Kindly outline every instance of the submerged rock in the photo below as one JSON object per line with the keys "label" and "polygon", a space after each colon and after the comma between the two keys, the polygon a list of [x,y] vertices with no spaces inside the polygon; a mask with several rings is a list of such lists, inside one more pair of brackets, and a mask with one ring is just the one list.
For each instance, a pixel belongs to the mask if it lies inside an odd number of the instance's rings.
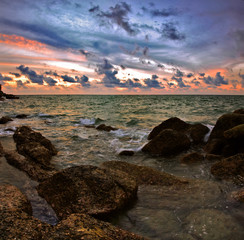
{"label": "submerged rock", "polygon": [[22,127],[17,128],[13,136],[14,140],[16,143],[17,151],[21,154],[28,158],[28,159],[38,163],[44,166],[49,166],[50,164],[51,157],[57,154],[57,150],[56,149],[50,141],[41,135],[41,133],[33,131],[30,127],[26,126],[22,126]]}
{"label": "submerged rock", "polygon": [[244,182],[244,154],[239,154],[222,160],[221,161],[214,164],[211,168],[211,172],[216,178],[224,180],[231,180],[238,184],[243,184]]}
{"label": "submerged rock", "polygon": [[120,152],[119,155],[122,156],[133,156],[134,155],[134,151],[130,150],[124,150]]}
{"label": "submerged rock", "polygon": [[150,133],[148,136],[148,140],[150,140],[154,138],[163,130],[167,129],[171,129],[177,131],[181,131],[185,132],[190,126],[191,125],[187,123],[176,117],[172,117],[164,121],[159,125],[154,128]]}
{"label": "submerged rock", "polygon": [[103,169],[93,166],[81,166],[77,167],[73,167],[62,170],[40,184],[37,189],[39,194],[46,199],[47,202],[52,206],[56,213],[61,219],[73,213],[86,213],[98,217],[105,217],[121,209],[132,200],[136,198],[137,186],[135,182],[126,174],[119,174],[115,172],[110,173]]}
{"label": "submerged rock", "polygon": [[7,116],[4,116],[0,118],[0,124],[5,124],[9,122],[9,121],[13,121],[13,119],[11,119],[11,118]]}
{"label": "submerged rock", "polygon": [[114,128],[110,126],[108,126],[104,124],[100,124],[100,125],[96,127],[97,130],[106,131],[108,132],[118,130],[117,128]]}
{"label": "submerged rock", "polygon": [[16,118],[23,119],[28,117],[28,115],[24,114],[18,114],[17,116],[16,114]]}
{"label": "submerged rock", "polygon": [[244,238],[243,227],[238,224],[235,219],[228,215],[222,212],[215,209],[200,209],[191,213],[185,220],[185,228],[187,232],[198,239],[207,240],[215,240],[226,239],[232,240],[230,239],[240,240]]}
{"label": "submerged rock", "polygon": [[183,156],[180,160],[182,163],[187,163],[185,164],[191,163],[195,163],[200,162],[204,160],[204,156],[202,154],[195,152],[191,153],[190,153]]}
{"label": "submerged rock", "polygon": [[191,143],[188,137],[183,133],[170,129],[167,129],[163,130],[155,137],[141,149],[143,150],[141,151],[155,155],[160,155],[165,156],[174,155],[190,148]]}
{"label": "submerged rock", "polygon": [[143,185],[141,184],[150,185],[156,185],[167,186],[185,184],[189,183],[186,180],[178,178],[170,174],[163,172],[158,171],[150,167],[142,166],[140,166],[133,164],[121,161],[106,161],[108,162],[104,162],[101,166],[104,168],[108,169],[112,169],[121,171],[125,173],[129,173],[131,177],[133,177],[136,181],[138,185]]}

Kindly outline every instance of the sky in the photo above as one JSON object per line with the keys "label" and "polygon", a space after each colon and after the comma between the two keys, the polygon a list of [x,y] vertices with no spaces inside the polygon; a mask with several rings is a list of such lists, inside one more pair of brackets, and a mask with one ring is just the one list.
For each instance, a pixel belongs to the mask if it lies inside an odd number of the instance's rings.
{"label": "sky", "polygon": [[239,94],[244,95],[244,0],[139,0],[129,1],[101,0],[97,1],[65,0],[44,0],[40,1],[26,0],[0,0],[0,83],[5,92],[16,94]]}

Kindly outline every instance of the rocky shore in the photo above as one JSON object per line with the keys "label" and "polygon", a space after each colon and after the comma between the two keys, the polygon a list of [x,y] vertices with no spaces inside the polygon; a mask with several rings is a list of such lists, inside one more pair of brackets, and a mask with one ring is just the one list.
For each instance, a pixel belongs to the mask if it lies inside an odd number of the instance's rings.
{"label": "rocky shore", "polygon": [[[202,206],[209,207],[211,199],[218,199],[221,192],[217,184],[201,180],[187,179],[174,176],[168,173],[144,166],[139,166],[128,162],[134,151],[124,151],[120,156],[128,161],[107,161],[98,167],[89,165],[75,166],[58,171],[52,163],[52,157],[57,155],[58,151],[52,143],[40,133],[33,130],[27,126],[22,126],[17,128],[13,136],[16,147],[16,151],[5,150],[0,141],[0,158],[5,158],[9,164],[24,172],[32,179],[38,182],[37,190],[39,195],[46,200],[56,213],[59,221],[57,225],[53,226],[33,217],[31,205],[26,196],[17,187],[5,184],[0,185],[0,239],[7,239],[145,239],[145,238],[121,229],[108,222],[112,217],[117,216],[125,209],[131,209],[128,214],[134,216],[136,209],[132,209],[133,203],[139,200],[137,207],[143,208],[147,210],[151,207],[150,196],[152,192],[159,197],[155,204],[165,209],[177,209],[179,202],[178,196],[181,195],[181,204],[186,208],[195,209],[184,219],[185,233],[185,238],[179,237],[174,239],[231,239],[231,230],[221,234],[217,238],[214,230],[210,228],[208,237],[202,237],[200,228],[207,222],[201,215],[205,215],[210,219],[215,219],[216,229],[226,222],[230,222],[230,227],[241,233],[241,226],[233,222],[228,215],[218,210],[200,209]],[[148,136],[148,142],[142,148],[142,153],[157,156],[169,157],[173,155],[183,154],[178,163],[190,164],[207,161],[211,163],[211,174],[216,180],[230,182],[237,187],[231,198],[240,203],[243,202],[244,164],[244,109],[240,109],[231,113],[225,114],[218,119],[206,143],[205,135],[209,133],[209,129],[204,124],[189,124],[176,117],[168,119],[154,128]],[[115,128],[102,124],[96,130],[113,131]],[[169,221],[174,218],[167,211],[163,210]],[[196,193],[204,195],[201,199],[196,198]],[[242,240],[243,235],[239,235]]]}
{"label": "rocky shore", "polygon": [[19,97],[12,94],[8,94],[3,92],[2,90],[2,86],[0,83],[0,101],[5,101],[7,99],[19,99]]}

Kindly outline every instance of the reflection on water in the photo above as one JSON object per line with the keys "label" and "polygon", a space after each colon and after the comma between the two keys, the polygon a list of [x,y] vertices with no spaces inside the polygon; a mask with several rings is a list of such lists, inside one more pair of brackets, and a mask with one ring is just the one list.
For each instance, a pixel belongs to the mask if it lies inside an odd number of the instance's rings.
{"label": "reflection on water", "polygon": [[[126,161],[140,165],[150,166],[156,169],[192,179],[191,184],[184,189],[176,189],[172,187],[150,187],[140,186],[138,193],[138,199],[133,208],[120,215],[117,219],[113,219],[114,223],[128,230],[148,237],[152,239],[214,239],[218,240],[227,239],[243,239],[243,229],[240,224],[243,220],[244,206],[228,200],[231,191],[238,188],[228,183],[217,182],[211,175],[209,170],[213,162],[198,163],[188,166],[179,162],[180,156],[168,158],[158,157],[151,157],[140,152],[140,148],[147,142],[147,136],[152,128],[170,117],[176,116],[190,123],[203,123],[210,127],[214,125],[218,117],[225,113],[233,111],[244,106],[244,96],[110,96],[23,96],[19,100],[9,101],[0,104],[0,117],[6,115],[13,117],[14,121],[0,127],[0,140],[5,148],[11,149],[15,148],[12,138],[12,130],[21,125],[29,125],[35,130],[40,132],[52,141],[59,151],[58,155],[52,159],[53,164],[59,169],[82,164],[90,164],[99,166],[102,162],[110,160],[119,160]],[[53,224],[57,221],[55,216],[44,200],[39,198],[35,190],[36,182],[30,181],[26,175],[6,163],[5,159],[1,157],[0,170],[0,182],[14,184],[29,196],[32,202],[35,216]],[[101,123],[113,126],[120,130],[109,132],[102,132],[92,128],[86,128],[85,125],[96,126]],[[127,149],[136,151],[133,157],[118,156],[119,151]],[[27,119],[15,119],[16,114],[29,114]]]}

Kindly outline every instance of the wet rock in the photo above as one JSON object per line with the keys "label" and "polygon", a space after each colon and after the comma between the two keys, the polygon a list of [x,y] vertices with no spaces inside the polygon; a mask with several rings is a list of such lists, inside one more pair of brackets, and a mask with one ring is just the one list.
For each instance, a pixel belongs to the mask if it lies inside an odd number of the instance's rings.
{"label": "wet rock", "polygon": [[22,126],[22,127],[17,128],[13,136],[14,140],[16,143],[17,151],[21,154],[27,157],[27,158],[44,166],[49,166],[50,164],[51,157],[57,154],[57,151],[51,142],[47,139],[41,135],[41,133],[33,131],[30,127],[26,126]]}
{"label": "wet rock", "polygon": [[233,113],[242,114],[244,114],[244,109],[238,109],[233,112]]}
{"label": "wet rock", "polygon": [[134,155],[134,151],[130,150],[124,150],[120,152],[119,155],[122,156],[133,156]]}
{"label": "wet rock", "polygon": [[14,151],[9,151],[5,153],[5,157],[8,163],[13,166],[27,173],[30,178],[36,181],[43,181],[53,175],[56,171],[53,167],[49,166],[48,167],[38,163],[39,162],[34,162],[28,158],[25,157],[21,155]]}
{"label": "wet rock", "polygon": [[108,132],[118,130],[117,128],[114,128],[110,126],[108,126],[104,124],[101,124],[95,128],[98,130],[103,131],[107,131]]}
{"label": "wet rock", "polygon": [[137,189],[136,183],[127,174],[121,173],[116,178],[116,172],[111,173],[107,173],[107,171],[94,166],[80,166],[78,167],[73,167],[62,170],[40,184],[37,189],[39,194],[46,199],[47,202],[52,206],[58,217],[63,218],[73,213],[86,213],[98,217],[105,217],[122,208],[136,197]]}
{"label": "wet rock", "polygon": [[231,198],[239,202],[243,202],[244,204],[244,188],[242,188],[236,191],[233,191],[231,194]]}
{"label": "wet rock", "polygon": [[[206,152],[212,154],[216,154],[226,156],[231,156],[244,151],[244,142],[237,139],[232,138],[228,138],[233,134],[241,134],[242,130],[238,127],[236,130],[236,126],[244,124],[244,114],[232,113],[231,114],[227,114],[223,115],[217,120],[216,124],[211,133],[205,149]],[[234,129],[230,131],[227,131],[231,129]]]}
{"label": "wet rock", "polygon": [[23,119],[28,117],[28,115],[24,114],[20,114],[15,116],[17,117],[15,118]]}
{"label": "wet rock", "polygon": [[12,94],[5,94],[4,97],[5,95],[6,99],[19,99],[19,97]]}
{"label": "wet rock", "polygon": [[2,145],[0,141],[0,156],[1,158],[4,154],[4,150]]}
{"label": "wet rock", "polygon": [[195,163],[200,162],[204,160],[204,156],[202,154],[195,152],[191,153],[190,153],[183,156],[180,160],[182,163],[187,163],[185,164],[191,163]]}
{"label": "wet rock", "polygon": [[244,124],[239,124],[241,125],[235,126],[235,127],[228,130],[224,132],[224,137],[227,139],[235,139],[244,140]]}
{"label": "wet rock", "polygon": [[160,155],[165,156],[174,155],[179,153],[190,148],[191,143],[188,137],[183,133],[181,133],[171,129],[166,129],[161,131],[161,132],[142,148],[142,151],[154,155]]}
{"label": "wet rock", "polygon": [[243,184],[244,182],[244,154],[237,154],[237,155],[224,159],[219,162],[215,163],[211,168],[211,172],[216,178],[224,180],[231,180],[238,184]]}
{"label": "wet rock", "polygon": [[0,96],[0,101],[5,101],[5,98],[4,98]]}
{"label": "wet rock", "polygon": [[187,232],[198,239],[207,240],[231,239],[240,240],[244,238],[243,227],[238,224],[235,219],[228,215],[224,213],[214,209],[200,209],[191,213],[185,220],[185,228]]}
{"label": "wet rock", "polygon": [[209,132],[209,128],[206,126],[202,124],[195,124],[191,126],[189,130],[190,136],[192,138],[193,142],[197,144],[202,143],[204,142],[204,138],[207,133]]}
{"label": "wet rock", "polygon": [[206,154],[205,156],[205,160],[210,161],[219,161],[223,159],[223,157],[219,155],[211,154]]}
{"label": "wet rock", "polygon": [[185,132],[191,125],[187,123],[176,117],[172,117],[164,121],[159,125],[154,128],[150,133],[148,136],[148,140],[150,140],[154,138],[163,130],[167,129],[171,129],[177,131],[181,131]]}
{"label": "wet rock", "polygon": [[91,125],[84,125],[85,128],[95,128],[95,126]]}
{"label": "wet rock", "polygon": [[131,177],[133,177],[136,181],[138,185],[143,185],[141,184],[150,185],[158,185],[165,186],[176,185],[185,184],[189,183],[186,180],[178,178],[170,174],[163,172],[158,171],[150,167],[142,166],[140,166],[133,164],[121,161],[106,161],[108,162],[104,162],[101,166],[104,168],[109,169],[113,169],[118,170],[125,173],[129,173]]}
{"label": "wet rock", "polygon": [[4,116],[0,118],[0,124],[5,124],[9,122],[9,121],[13,121],[10,117],[6,116]]}

